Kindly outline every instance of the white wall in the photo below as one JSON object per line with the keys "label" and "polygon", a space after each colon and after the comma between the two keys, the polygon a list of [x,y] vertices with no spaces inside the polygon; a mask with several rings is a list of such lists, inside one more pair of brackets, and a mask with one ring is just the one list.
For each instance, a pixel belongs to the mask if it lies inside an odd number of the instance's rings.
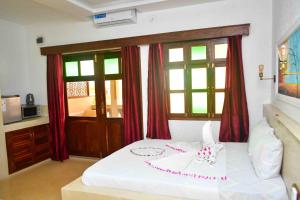
{"label": "white wall", "polygon": [[0,89],[3,95],[20,94],[24,103],[25,98],[25,94],[30,91],[29,86],[29,73],[35,74],[29,71],[28,65],[27,44],[27,33],[25,27],[9,22],[0,19]]}
{"label": "white wall", "polygon": [[[277,51],[277,46],[285,40],[296,28],[300,26],[300,0],[274,0],[273,3],[273,62],[273,72],[276,73],[278,68],[276,67],[278,66],[276,61],[278,60]],[[277,106],[281,110],[295,120],[300,122],[300,100],[295,98],[279,96],[277,94],[277,84],[272,89],[272,100],[273,104]]]}
{"label": "white wall", "polygon": [[[9,95],[20,94],[22,99],[23,104],[25,101],[25,94],[30,91],[29,84],[29,74],[27,48],[27,32],[25,28],[26,27],[2,20],[0,20],[0,95]],[[7,156],[5,134],[3,130],[3,121],[1,103],[0,105],[0,179],[4,178],[8,176],[8,171]]]}
{"label": "white wall", "polygon": [[[46,58],[40,55],[39,47],[35,43],[36,36],[44,36],[45,40],[45,46],[110,39],[156,33],[195,29],[228,25],[247,23],[251,23],[250,36],[243,39],[243,48],[244,66],[246,87],[250,118],[250,126],[262,118],[262,104],[271,102],[271,89],[272,85],[271,81],[259,81],[257,68],[258,64],[264,64],[266,69],[265,74],[271,74],[272,38],[272,0],[226,0],[217,2],[160,11],[145,13],[139,13],[137,24],[128,25],[104,28],[95,28],[91,22],[69,23],[40,24],[28,27],[29,57],[29,62],[30,70],[34,72],[34,76],[31,76],[30,85],[33,92],[36,96],[37,102],[43,104],[47,104],[46,85]],[[202,121],[170,121],[170,127],[172,134],[175,138],[199,138],[202,125]],[[141,55],[142,59],[143,93],[143,103],[144,111],[147,110],[147,99],[145,94],[147,94],[147,47],[142,45]],[[146,130],[146,120],[147,113],[144,112],[144,127]],[[215,123],[216,134],[219,123]]]}
{"label": "white wall", "polygon": [[[27,32],[25,28],[26,27],[2,20],[0,20],[0,94],[5,95],[11,95],[20,94],[22,99],[23,104],[25,101],[25,94],[30,91],[29,84],[29,74],[27,48]],[[5,134],[3,130],[3,124],[1,104],[0,105],[0,180],[8,175],[7,154],[6,149],[5,138]]]}

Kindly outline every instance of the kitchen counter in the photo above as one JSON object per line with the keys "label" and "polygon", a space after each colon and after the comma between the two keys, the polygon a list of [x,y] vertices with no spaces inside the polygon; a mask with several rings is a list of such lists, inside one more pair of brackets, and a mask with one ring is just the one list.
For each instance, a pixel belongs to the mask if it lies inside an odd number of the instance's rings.
{"label": "kitchen counter", "polygon": [[9,132],[17,130],[26,128],[40,125],[49,123],[49,117],[47,116],[42,116],[40,117],[39,117],[27,119],[20,121],[8,124],[7,124],[3,126],[4,132]]}

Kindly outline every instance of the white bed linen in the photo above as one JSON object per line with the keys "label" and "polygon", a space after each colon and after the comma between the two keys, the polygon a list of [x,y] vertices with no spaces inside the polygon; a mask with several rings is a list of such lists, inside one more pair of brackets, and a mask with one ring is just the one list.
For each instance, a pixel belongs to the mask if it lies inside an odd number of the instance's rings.
{"label": "white bed linen", "polygon": [[281,176],[276,177],[271,179],[264,180],[257,177],[249,156],[247,151],[248,145],[244,143],[226,143],[226,155],[227,153],[226,162],[227,176],[229,177],[228,181],[223,183],[220,187],[220,199],[223,200],[288,200],[288,198],[285,184]]}
{"label": "white bed linen", "polygon": [[[165,146],[171,141],[159,140],[144,140],[132,144],[116,152],[88,168],[84,173],[82,177],[82,182],[86,185],[106,187],[163,195],[173,196],[185,199],[226,200],[238,199],[257,200],[286,200],[286,193],[284,183],[280,177],[268,180],[259,180],[256,176],[250,161],[247,151],[247,144],[225,143],[226,155],[226,169],[229,180],[225,182],[220,181],[211,181],[179,176],[159,171],[150,167],[144,162],[145,160],[161,158],[163,156],[179,153]],[[153,157],[148,157],[138,156],[130,153],[130,149],[138,148],[139,147],[160,147],[166,150],[162,156]]]}

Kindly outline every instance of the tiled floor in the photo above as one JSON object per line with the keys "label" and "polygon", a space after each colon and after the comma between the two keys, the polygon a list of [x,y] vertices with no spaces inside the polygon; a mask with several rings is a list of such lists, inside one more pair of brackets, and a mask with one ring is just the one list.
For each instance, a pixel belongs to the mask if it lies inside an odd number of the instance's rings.
{"label": "tiled floor", "polygon": [[85,160],[70,159],[63,162],[58,162],[50,161],[37,167],[21,173],[11,177],[5,180],[0,181],[0,200],[60,200],[60,188],[75,179],[79,177],[85,169],[94,163],[93,161]]}

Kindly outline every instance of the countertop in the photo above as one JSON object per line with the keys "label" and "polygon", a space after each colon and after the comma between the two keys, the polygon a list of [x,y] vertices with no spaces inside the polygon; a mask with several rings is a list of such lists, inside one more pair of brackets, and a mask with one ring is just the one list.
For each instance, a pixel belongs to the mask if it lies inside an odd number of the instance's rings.
{"label": "countertop", "polygon": [[20,121],[8,124],[7,124],[3,126],[4,132],[8,132],[17,130],[26,128],[40,125],[49,123],[49,117],[47,116],[40,116],[42,117],[30,118],[32,119],[27,119]]}

